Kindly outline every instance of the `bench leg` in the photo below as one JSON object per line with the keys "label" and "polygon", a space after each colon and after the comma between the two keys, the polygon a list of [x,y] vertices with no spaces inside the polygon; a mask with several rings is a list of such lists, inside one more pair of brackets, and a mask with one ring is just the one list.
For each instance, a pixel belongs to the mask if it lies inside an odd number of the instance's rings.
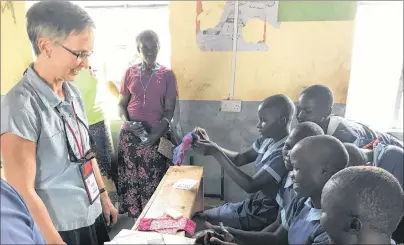
{"label": "bench leg", "polygon": [[204,184],[203,179],[202,177],[201,181],[196,197],[195,203],[193,209],[193,213],[192,215],[196,214],[194,213],[203,212],[204,210]]}

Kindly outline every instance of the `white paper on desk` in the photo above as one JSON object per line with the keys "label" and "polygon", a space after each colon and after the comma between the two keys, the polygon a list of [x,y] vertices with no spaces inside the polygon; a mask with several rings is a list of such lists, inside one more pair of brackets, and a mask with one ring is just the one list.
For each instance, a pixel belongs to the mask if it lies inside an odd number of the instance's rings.
{"label": "white paper on desk", "polygon": [[109,242],[105,242],[104,244],[147,244],[147,237],[141,232],[134,231],[130,230],[123,229],[115,236],[113,240]]}
{"label": "white paper on desk", "polygon": [[103,244],[157,244],[170,245],[179,244],[190,245],[194,244],[195,239],[192,239],[180,236],[164,234],[153,232],[143,232],[139,231],[127,230],[123,229],[117,235],[111,242],[106,242]]}
{"label": "white paper on desk", "polygon": [[181,179],[177,181],[173,186],[174,188],[179,189],[189,190],[197,183],[199,182],[197,180],[189,179]]}

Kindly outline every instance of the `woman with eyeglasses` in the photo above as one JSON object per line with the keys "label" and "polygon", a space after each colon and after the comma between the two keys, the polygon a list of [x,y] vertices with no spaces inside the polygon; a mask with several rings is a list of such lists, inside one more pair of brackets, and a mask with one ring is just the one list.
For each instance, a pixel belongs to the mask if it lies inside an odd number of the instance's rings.
{"label": "woman with eyeglasses", "polygon": [[29,67],[20,81],[7,94],[1,104],[1,152],[6,179],[24,198],[36,224],[38,225],[48,244],[102,244],[107,240],[104,219],[108,225],[115,223],[117,218],[117,211],[112,205],[104,186],[94,153],[90,147],[92,140],[88,131],[88,122],[80,92],[71,82],[82,69],[88,67],[88,58],[92,52],[94,39],[93,35],[94,23],[83,9],[67,1],[44,1],[34,4],[27,12],[27,32],[37,59]]}
{"label": "woman with eyeglasses", "polygon": [[177,92],[176,80],[173,72],[155,61],[160,47],[158,36],[154,31],[147,30],[140,33],[136,39],[137,48],[141,58],[141,63],[128,68],[121,83],[118,109],[123,122],[121,130],[118,151],[118,194],[121,198],[119,213],[128,213],[129,217],[137,218],[151,197],[169,167],[169,160],[161,149],[168,140],[169,125],[173,117],[176,104]]}

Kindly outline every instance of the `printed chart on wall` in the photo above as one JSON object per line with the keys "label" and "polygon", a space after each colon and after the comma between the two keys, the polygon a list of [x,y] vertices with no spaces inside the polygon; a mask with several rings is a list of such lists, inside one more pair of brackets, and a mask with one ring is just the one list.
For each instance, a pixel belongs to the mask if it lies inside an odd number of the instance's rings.
{"label": "printed chart on wall", "polygon": [[[233,51],[233,41],[235,16],[235,1],[226,1],[222,7],[223,8],[209,8],[213,1],[206,1],[198,0],[196,4],[196,10],[197,14],[196,21],[196,41],[201,51]],[[237,51],[267,51],[269,47],[266,43],[266,30],[268,23],[277,29],[279,27],[278,18],[278,9],[279,1],[238,1],[237,35]],[[258,41],[252,42],[245,40],[242,34],[243,29],[250,20],[258,20],[262,21],[262,39]],[[217,24],[212,22],[212,17],[218,10],[223,9],[219,20],[217,18]],[[213,24],[213,27],[208,27]]]}

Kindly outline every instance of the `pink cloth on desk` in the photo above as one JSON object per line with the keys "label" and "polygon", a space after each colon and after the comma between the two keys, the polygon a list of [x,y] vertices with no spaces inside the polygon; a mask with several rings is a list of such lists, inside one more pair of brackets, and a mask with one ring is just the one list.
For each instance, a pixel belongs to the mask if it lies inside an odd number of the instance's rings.
{"label": "pink cloth on desk", "polygon": [[185,231],[191,235],[194,235],[196,226],[195,222],[188,218],[173,219],[169,217],[163,217],[161,218],[145,218],[141,219],[138,228],[139,231],[154,231],[159,233],[170,234],[174,234],[178,232],[179,231]]}

